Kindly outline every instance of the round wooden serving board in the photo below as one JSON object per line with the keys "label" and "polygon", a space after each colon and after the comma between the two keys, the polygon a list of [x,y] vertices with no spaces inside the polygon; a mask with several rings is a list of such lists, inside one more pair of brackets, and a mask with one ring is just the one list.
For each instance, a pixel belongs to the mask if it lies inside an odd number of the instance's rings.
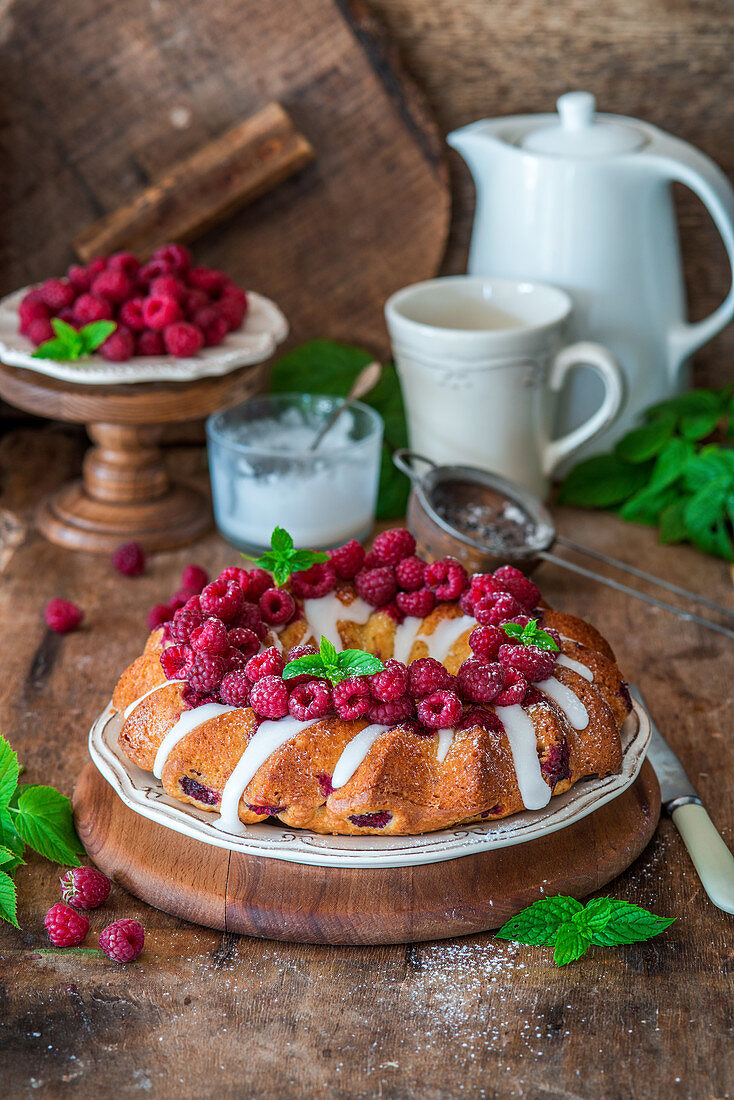
{"label": "round wooden serving board", "polygon": [[652,766],[646,760],[636,781],[618,797],[564,830],[525,844],[431,864],[373,869],[319,867],[234,853],[193,840],[145,818],[126,807],[90,761],[82,771],[72,797],[77,829],[90,858],[113,880],[154,907],[202,925],[255,936],[291,941],[339,944],[376,944],[430,940],[471,934],[500,926],[511,916],[543,895],[563,894],[581,898],[604,886],[628,867],[649,843],[660,815],[660,792]]}

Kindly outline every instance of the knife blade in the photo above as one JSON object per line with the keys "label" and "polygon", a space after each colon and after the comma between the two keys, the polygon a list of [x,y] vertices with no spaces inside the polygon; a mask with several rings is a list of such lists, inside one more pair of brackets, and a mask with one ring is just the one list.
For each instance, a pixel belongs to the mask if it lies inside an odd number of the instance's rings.
{"label": "knife blade", "polygon": [[650,716],[639,688],[630,684],[630,692],[648,713],[652,732],[648,755],[659,782],[663,807],[671,817],[683,840],[708,896],[715,905],[726,912],[734,914],[734,856],[722,839],[679,760]]}

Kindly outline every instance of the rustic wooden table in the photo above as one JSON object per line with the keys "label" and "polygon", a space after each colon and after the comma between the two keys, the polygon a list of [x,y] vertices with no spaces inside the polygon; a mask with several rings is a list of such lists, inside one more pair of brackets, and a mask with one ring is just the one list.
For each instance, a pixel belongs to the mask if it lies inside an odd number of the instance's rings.
{"label": "rustic wooden table", "polygon": [[[93,932],[117,916],[139,917],[147,929],[146,950],[136,963],[123,967],[97,956],[45,953],[44,913],[59,898],[58,867],[35,857],[18,872],[20,932],[0,927],[0,1076],[7,1096],[197,1096],[454,1097],[728,1097],[732,1086],[732,920],[709,904],[674,827],[665,819],[645,854],[610,889],[611,894],[680,918],[667,934],[646,944],[592,953],[576,964],[556,970],[547,950],[502,943],[489,934],[442,942],[380,948],[317,947],[248,939],[198,928],[149,908],[116,886],[109,907],[91,916]],[[15,429],[0,440],[0,505],[29,527],[24,544],[0,560],[0,727],[26,763],[25,780],[52,783],[69,794],[86,757],[86,733],[126,662],[138,653],[145,634],[144,609],[171,591],[184,564],[193,559],[215,572],[235,555],[214,533],[193,548],[154,556],[144,576],[129,580],[114,573],[106,557],[63,551],[44,541],[32,528],[32,506],[78,468],[84,441],[74,430],[49,426]],[[653,715],[681,757],[729,845],[734,843],[732,649],[725,640],[545,565],[538,576],[550,601],[600,624],[616,650],[623,670],[641,686]],[[560,510],[557,518],[562,532],[731,604],[728,568],[687,548],[661,548],[652,532],[605,516]],[[41,609],[55,594],[74,599],[87,611],[83,630],[63,638],[45,631]],[[177,470],[201,479],[204,457],[197,451],[174,455]]]}

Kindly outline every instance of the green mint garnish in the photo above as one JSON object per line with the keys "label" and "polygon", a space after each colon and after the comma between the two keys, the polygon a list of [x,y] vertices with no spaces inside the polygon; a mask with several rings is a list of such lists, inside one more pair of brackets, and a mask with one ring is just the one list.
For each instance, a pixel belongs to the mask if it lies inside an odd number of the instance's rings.
{"label": "green mint garnish", "polygon": [[541,899],[508,920],[496,934],[497,938],[535,946],[554,946],[554,962],[561,967],[581,957],[592,946],[616,946],[648,940],[662,932],[672,924],[675,918],[659,917],[640,907],[625,901],[608,898],[593,899],[584,906],[574,898],[560,896]]}
{"label": "green mint garnish", "polygon": [[534,645],[544,650],[559,651],[558,646],[551,635],[541,629],[537,621],[533,619],[524,626],[510,622],[504,623],[501,628],[510,638],[518,644],[529,645]]}
{"label": "green mint garnish", "polygon": [[322,635],[319,653],[298,658],[288,663],[283,672],[283,679],[289,679],[306,673],[327,679],[334,685],[348,678],[372,674],[383,670],[385,666],[381,660],[373,655],[360,650],[350,649],[339,652],[329,640]]}
{"label": "green mint garnish", "polygon": [[73,866],[80,866],[79,856],[83,851],[75,831],[69,799],[51,787],[36,785],[17,786],[20,770],[16,755],[4,737],[0,736],[0,918],[18,927],[16,904],[16,887],[11,875],[24,861],[22,857],[27,844],[45,858]]}
{"label": "green mint garnish", "polygon": [[282,586],[294,572],[305,570],[315,564],[328,561],[328,555],[322,552],[295,549],[292,536],[281,527],[277,526],[274,530],[271,537],[271,549],[255,559],[243,554],[246,559],[254,561],[254,565],[272,572],[277,586]]}
{"label": "green mint garnish", "polygon": [[33,357],[63,361],[74,360],[93,353],[116,329],[116,321],[102,320],[89,323],[78,330],[56,317],[50,322],[57,337],[42,344],[33,352]]}

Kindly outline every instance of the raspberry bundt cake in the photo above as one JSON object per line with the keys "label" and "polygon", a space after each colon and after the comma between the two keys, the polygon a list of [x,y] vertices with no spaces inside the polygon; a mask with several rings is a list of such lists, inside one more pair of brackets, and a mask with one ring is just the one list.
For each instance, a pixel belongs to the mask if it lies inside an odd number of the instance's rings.
{"label": "raspberry bundt cake", "polygon": [[334,834],[418,834],[459,824],[502,818],[527,808],[540,808],[582,778],[618,772],[622,758],[620,728],[632,705],[608,643],[590,624],[545,606],[536,585],[512,566],[469,577],[457,560],[447,558],[428,564],[416,555],[415,541],[406,529],[383,532],[368,553],[355,540],[325,555],[293,550],[289,537],[278,528],[277,549],[259,561],[273,570],[230,567],[176,612],[172,621],[153,631],[142,654],[120,678],[112,702],[124,719],[118,742],[129,760],[155,773],[171,797],[220,814],[219,828],[231,832],[273,816],[290,826]]}

